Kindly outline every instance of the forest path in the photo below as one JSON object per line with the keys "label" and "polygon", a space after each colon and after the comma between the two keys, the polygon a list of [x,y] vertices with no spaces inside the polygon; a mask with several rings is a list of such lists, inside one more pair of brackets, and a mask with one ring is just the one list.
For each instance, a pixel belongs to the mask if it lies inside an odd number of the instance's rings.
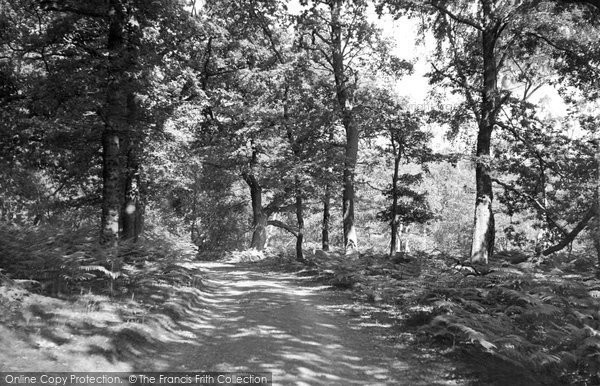
{"label": "forest path", "polygon": [[203,280],[210,290],[204,298],[205,309],[197,311],[195,318],[187,319],[186,326],[195,337],[195,344],[174,343],[161,347],[161,361],[152,363],[152,367],[157,367],[157,363],[172,371],[268,371],[273,373],[274,384],[315,385],[442,385],[457,384],[449,377],[453,367],[437,355],[418,350],[395,339],[391,329],[397,329],[397,325],[376,320],[364,315],[352,302],[346,293],[328,290],[294,274],[265,271],[258,266],[200,262]]}

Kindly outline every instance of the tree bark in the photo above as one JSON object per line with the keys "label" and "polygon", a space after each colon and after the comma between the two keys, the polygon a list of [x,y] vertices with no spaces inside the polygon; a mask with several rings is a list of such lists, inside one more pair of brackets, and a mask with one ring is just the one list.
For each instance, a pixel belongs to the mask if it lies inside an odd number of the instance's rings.
{"label": "tree bark", "polygon": [[355,200],[355,172],[357,160],[359,135],[353,115],[352,111],[352,107],[349,102],[351,97],[345,72],[345,68],[342,43],[342,30],[341,13],[343,4],[343,0],[332,0],[330,3],[331,15],[332,61],[336,90],[336,96],[340,111],[343,125],[346,133],[346,140],[343,175],[343,215],[344,245],[347,253],[357,249],[357,236],[355,224],[354,210]]}
{"label": "tree bark", "polygon": [[328,185],[326,188],[325,195],[323,201],[323,208],[322,231],[322,247],[323,251],[329,251],[330,247],[329,234],[330,212],[330,189]]}
{"label": "tree bark", "polygon": [[304,229],[303,206],[302,189],[300,180],[299,176],[295,176],[296,192],[296,214],[298,226],[298,231],[296,239],[296,257],[297,261],[304,262],[305,260],[303,254],[303,241],[304,237],[303,233]]}
{"label": "tree bark", "polygon": [[116,247],[119,236],[119,217],[123,201],[122,186],[123,166],[121,161],[122,145],[122,135],[126,132],[128,123],[127,93],[124,86],[126,75],[125,39],[126,11],[120,0],[110,0],[110,20],[107,45],[109,56],[108,85],[107,90],[105,112],[105,127],[102,135],[103,153],[103,194],[101,224],[101,243],[111,247]]}
{"label": "tree bark", "polygon": [[596,182],[594,199],[595,203],[595,215],[594,228],[592,231],[592,236],[598,259],[600,264],[600,131],[597,131],[595,140],[596,150],[595,154],[596,166]]}
{"label": "tree bark", "polygon": [[251,197],[251,201],[253,216],[253,233],[250,247],[259,251],[263,251],[266,247],[267,235],[267,229],[268,215],[266,214],[262,205],[262,188],[255,176],[250,173],[244,173],[243,177],[249,187]]}
{"label": "tree bark", "polygon": [[397,213],[398,197],[398,187],[399,169],[401,158],[401,151],[397,147],[393,133],[390,133],[391,137],[391,141],[392,147],[394,154],[394,171],[392,181],[392,201],[391,218],[391,234],[390,257],[393,258],[396,254],[397,249],[398,245],[398,217]]}
{"label": "tree bark", "polygon": [[139,158],[139,145],[140,140],[133,129],[138,118],[136,101],[134,94],[130,92],[127,96],[127,103],[128,117],[127,119],[128,129],[123,135],[122,161],[127,166],[123,169],[125,173],[123,187],[124,198],[121,213],[121,237],[122,239],[136,242],[143,229],[143,206]]}
{"label": "tree bark", "polygon": [[[489,167],[482,162],[478,160],[476,167],[476,197],[474,223],[474,227],[471,252],[471,262],[487,264],[490,256],[493,254],[495,229],[494,216],[492,210],[493,195]],[[491,131],[481,131],[478,136],[477,153],[478,158],[489,153]]]}
{"label": "tree bark", "polygon": [[121,238],[125,240],[137,241],[143,230],[143,206],[141,194],[141,184],[139,170],[137,167],[129,171],[126,178],[125,187],[124,204],[121,213],[121,221],[122,227],[121,234]]}
{"label": "tree bark", "polygon": [[116,247],[119,236],[119,216],[122,200],[121,193],[121,166],[119,161],[120,147],[120,139],[118,134],[113,130],[105,129],[102,137],[103,147],[103,151],[102,155],[103,161],[103,194],[102,207],[101,230],[101,242],[110,247]]}
{"label": "tree bark", "polygon": [[[487,25],[482,32],[483,74],[483,83],[481,109],[481,115],[477,140],[476,157],[476,197],[473,235],[471,253],[471,263],[487,264],[493,253],[495,234],[495,224],[492,208],[493,198],[492,183],[489,162],[491,138],[497,115],[498,92],[497,85],[497,67],[495,53],[495,48],[498,35],[499,26],[496,22],[494,25]],[[490,1],[483,1],[484,20],[493,20]]]}

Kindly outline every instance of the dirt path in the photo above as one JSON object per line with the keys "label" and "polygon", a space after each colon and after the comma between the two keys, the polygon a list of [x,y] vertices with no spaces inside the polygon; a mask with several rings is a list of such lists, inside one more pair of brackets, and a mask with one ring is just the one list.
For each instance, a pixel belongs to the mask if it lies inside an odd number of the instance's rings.
{"label": "dirt path", "polygon": [[392,338],[396,326],[375,320],[363,314],[358,306],[353,306],[346,294],[326,290],[292,274],[261,272],[259,268],[218,263],[202,263],[204,281],[212,289],[202,301],[208,307],[195,311],[197,317],[179,321],[179,328],[188,329],[191,343],[174,343],[163,346],[159,357],[155,357],[152,363],[139,364],[141,370],[147,370],[149,365],[157,370],[184,371],[272,371],[274,384],[288,385],[436,385],[457,384],[447,376],[451,367],[438,357],[411,348]]}
{"label": "dirt path", "polygon": [[255,264],[237,265],[222,263],[200,263],[191,259],[181,264],[199,276],[190,276],[190,285],[138,287],[131,301],[114,302],[106,296],[82,295],[74,302],[32,294],[22,290],[4,287],[4,303],[0,302],[0,336],[0,346],[12,349],[0,351],[0,370],[26,371],[272,371],[274,385],[453,385],[458,383],[452,380],[453,365],[441,356],[408,343],[410,335],[404,334],[396,320],[381,309],[353,303],[348,294],[317,285],[308,278],[269,270]]}

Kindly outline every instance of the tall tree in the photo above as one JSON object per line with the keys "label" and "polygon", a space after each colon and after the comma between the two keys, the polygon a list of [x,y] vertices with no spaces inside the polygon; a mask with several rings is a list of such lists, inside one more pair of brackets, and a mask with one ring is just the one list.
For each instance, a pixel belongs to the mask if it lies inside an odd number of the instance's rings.
{"label": "tall tree", "polygon": [[302,4],[309,7],[299,19],[302,46],[313,53],[314,60],[331,73],[335,90],[335,99],[336,111],[345,133],[342,198],[344,247],[348,253],[356,251],[358,246],[357,225],[355,221],[355,181],[359,146],[360,130],[356,121],[354,109],[355,101],[355,91],[360,78],[358,70],[360,66],[366,72],[374,72],[389,61],[390,57],[388,47],[380,37],[379,32],[367,19],[366,14],[369,3],[363,0],[327,0],[311,1],[303,0]]}
{"label": "tall tree", "polygon": [[356,232],[354,206],[355,208],[355,177],[359,137],[358,129],[352,111],[352,95],[345,64],[343,48],[342,23],[342,12],[343,0],[334,0],[329,3],[331,17],[330,22],[331,46],[331,61],[335,81],[337,101],[340,109],[343,124],[346,134],[346,141],[343,176],[343,211],[344,245],[347,250],[356,250],[358,241]]}
{"label": "tall tree", "polygon": [[125,137],[129,135],[129,118],[131,111],[128,102],[132,98],[129,83],[129,72],[134,64],[135,58],[132,54],[136,48],[130,46],[132,38],[126,29],[129,19],[128,10],[124,1],[118,0],[110,0],[109,7],[107,13],[109,20],[107,46],[109,60],[107,75],[107,88],[105,109],[103,113],[105,126],[102,136],[103,155],[103,198],[101,228],[102,236],[102,242],[115,247],[119,236],[119,221],[124,196],[122,183],[125,172],[125,166],[122,161],[121,154],[127,154],[127,149],[122,148],[127,142]]}
{"label": "tall tree", "polygon": [[[284,90],[289,47],[282,44],[286,37],[286,31],[281,25],[285,20],[285,10],[281,2],[267,0],[254,2],[226,2],[206,5],[198,14],[218,20],[221,24],[213,28],[203,70],[207,76],[202,89],[208,95],[209,101],[203,110],[204,119],[199,128],[198,137],[206,162],[231,170],[236,170],[248,187],[252,214],[252,235],[250,247],[259,250],[264,250],[268,237],[269,217],[275,213],[287,210],[290,206],[288,200],[290,196],[289,185],[280,183],[282,177],[271,170],[279,170],[284,155],[282,145],[287,143],[287,112],[288,104]],[[225,89],[215,85],[217,81],[226,84]],[[283,225],[279,221],[270,225]]]}
{"label": "tall tree", "polygon": [[499,110],[508,100],[509,92],[500,88],[498,82],[507,61],[511,58],[513,43],[523,35],[523,20],[538,5],[539,1],[510,1],[496,0],[460,1],[431,0],[424,2],[392,2],[397,8],[417,10],[429,16],[422,19],[434,22],[422,27],[433,30],[438,42],[431,77],[431,82],[445,84],[457,90],[464,98],[462,105],[456,109],[453,121],[460,124],[472,119],[477,127],[475,154],[476,177],[475,175],[476,196],[472,242],[470,257],[473,263],[487,263],[494,250],[495,224],[492,205],[493,200],[491,160],[491,152],[492,134],[497,123]]}
{"label": "tall tree", "polygon": [[[67,168],[67,173],[58,190],[74,189],[67,178],[80,173],[90,182],[97,173],[101,175],[101,193],[94,191],[95,196],[101,196],[101,238],[104,243],[115,246],[119,237],[135,238],[141,230],[140,192],[144,189],[140,171],[143,160],[146,133],[160,126],[171,103],[158,100],[165,94],[155,80],[157,64],[178,50],[173,34],[180,34],[184,42],[194,29],[182,2],[135,3],[130,1],[113,0],[102,3],[87,1],[5,0],[2,5],[3,9],[14,9],[16,17],[36,23],[37,27],[24,29],[16,25],[11,26],[11,33],[3,36],[0,44],[15,48],[10,50],[9,55],[15,65],[23,59],[32,62],[27,99],[38,99],[40,108],[30,110],[29,119],[38,119],[58,134],[69,137],[69,142],[64,145],[72,155],[91,154],[86,166],[78,162]],[[163,80],[168,81],[172,70],[164,64],[160,71]],[[71,139],[77,135],[87,142],[89,149],[81,150],[82,145]],[[102,172],[96,173],[99,159]],[[44,146],[55,146],[45,139]],[[162,28],[167,22],[171,28]]]}

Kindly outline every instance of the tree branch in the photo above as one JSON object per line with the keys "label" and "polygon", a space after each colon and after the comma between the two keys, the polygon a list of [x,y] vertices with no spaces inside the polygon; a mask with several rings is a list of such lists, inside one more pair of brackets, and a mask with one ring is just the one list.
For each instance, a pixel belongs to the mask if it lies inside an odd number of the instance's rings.
{"label": "tree branch", "polygon": [[430,63],[435,72],[446,78],[459,87],[464,91],[467,104],[474,116],[477,122],[481,121],[480,120],[480,114],[478,108],[478,104],[475,100],[471,91],[472,87],[468,83],[465,76],[463,76],[462,71],[459,70],[459,66],[454,66],[457,70],[459,78],[453,76],[439,69],[434,63]]}
{"label": "tree branch", "polygon": [[542,252],[542,256],[547,256],[553,253],[557,252],[561,250],[571,243],[577,236],[586,226],[593,217],[596,209],[596,203],[586,212],[583,219],[578,223],[574,229],[570,232],[558,243],[548,248]]}
{"label": "tree branch", "polygon": [[532,32],[528,32],[527,34],[533,37],[537,38],[541,40],[550,46],[555,49],[566,53],[570,55],[579,59],[586,59],[586,55],[585,55],[578,53],[567,47],[562,46],[558,43],[557,43],[550,39],[537,33]]}
{"label": "tree branch", "polygon": [[439,5],[434,1],[429,1],[428,4],[440,12],[448,16],[452,19],[462,24],[468,25],[480,31],[483,31],[483,26],[478,24],[473,21],[458,15]]}
{"label": "tree branch", "polygon": [[298,229],[293,227],[278,220],[269,220],[266,225],[269,225],[277,227],[283,229],[287,231],[296,237],[298,237]]}
{"label": "tree branch", "polygon": [[552,226],[558,230],[566,237],[568,236],[568,232],[553,219],[550,216],[548,211],[543,204],[542,204],[534,197],[526,193],[520,191],[516,188],[495,178],[492,178],[492,182],[494,182],[499,185],[505,189],[515,193],[520,196],[525,198],[531,202],[538,212],[544,215],[548,223]]}

